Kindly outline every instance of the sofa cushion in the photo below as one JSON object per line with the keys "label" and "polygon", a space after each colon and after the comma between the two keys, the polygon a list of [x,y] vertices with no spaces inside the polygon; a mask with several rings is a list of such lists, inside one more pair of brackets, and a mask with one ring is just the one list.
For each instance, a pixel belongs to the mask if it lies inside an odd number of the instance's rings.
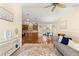
{"label": "sofa cushion", "polygon": [[65,45],[68,45],[69,39],[69,38],[61,36],[59,36],[58,42],[59,42]]}
{"label": "sofa cushion", "polygon": [[69,41],[69,39],[65,37],[64,36],[61,42],[62,44],[67,45],[68,45]]}
{"label": "sofa cushion", "polygon": [[63,38],[63,36],[59,36],[58,41],[59,42],[61,42]]}

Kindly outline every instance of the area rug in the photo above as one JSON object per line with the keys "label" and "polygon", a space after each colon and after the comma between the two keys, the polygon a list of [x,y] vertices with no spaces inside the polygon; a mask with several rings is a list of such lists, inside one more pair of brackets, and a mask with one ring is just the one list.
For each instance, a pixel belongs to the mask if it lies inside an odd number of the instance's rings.
{"label": "area rug", "polygon": [[47,44],[49,45],[41,44],[25,44],[19,51],[21,52],[18,52],[17,56],[56,56],[55,53],[54,49],[53,44]]}

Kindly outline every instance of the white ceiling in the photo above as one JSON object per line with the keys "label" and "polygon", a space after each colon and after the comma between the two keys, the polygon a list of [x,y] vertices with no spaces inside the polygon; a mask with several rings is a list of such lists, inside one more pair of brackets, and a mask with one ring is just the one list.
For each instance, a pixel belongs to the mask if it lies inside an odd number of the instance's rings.
{"label": "white ceiling", "polygon": [[23,7],[30,8],[40,8],[50,5],[50,3],[28,3],[26,4],[27,3],[23,4],[22,3]]}
{"label": "white ceiling", "polygon": [[[26,3],[21,5],[24,7],[29,8],[41,8],[45,7],[49,5],[51,5],[51,3]],[[74,6],[78,6],[79,4],[79,3],[62,3],[68,7]]]}
{"label": "white ceiling", "polygon": [[67,3],[66,5],[66,3],[64,4],[68,7],[64,8],[62,8],[56,7],[56,8],[53,13],[52,11],[51,13],[51,7],[47,8],[43,8],[46,6],[50,5],[50,3],[28,3],[26,4],[22,4],[23,8],[23,16],[27,16],[27,18],[29,18],[34,21],[36,22],[43,23],[52,23],[54,21],[59,19],[68,13],[68,10],[66,9],[71,8],[77,6],[79,6],[79,4],[75,4],[73,3],[74,4],[69,3],[71,4]]}

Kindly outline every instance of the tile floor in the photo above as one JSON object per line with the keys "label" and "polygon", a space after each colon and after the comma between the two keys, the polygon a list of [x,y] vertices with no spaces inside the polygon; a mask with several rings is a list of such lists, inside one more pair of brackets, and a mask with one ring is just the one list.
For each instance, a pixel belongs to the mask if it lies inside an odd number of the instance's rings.
{"label": "tile floor", "polygon": [[25,44],[19,49],[14,53],[13,52],[12,56],[56,56],[55,53],[54,49],[55,51],[53,44],[51,43],[49,44]]}

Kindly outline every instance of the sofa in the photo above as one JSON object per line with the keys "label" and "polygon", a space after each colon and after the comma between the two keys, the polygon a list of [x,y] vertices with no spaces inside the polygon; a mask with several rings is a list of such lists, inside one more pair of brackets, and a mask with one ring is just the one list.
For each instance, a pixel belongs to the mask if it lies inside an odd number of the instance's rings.
{"label": "sofa", "polygon": [[53,40],[55,45],[55,49],[56,47],[55,51],[57,56],[79,56],[79,51],[77,51],[73,49],[66,45],[62,44],[58,42],[58,38],[55,36]]}

